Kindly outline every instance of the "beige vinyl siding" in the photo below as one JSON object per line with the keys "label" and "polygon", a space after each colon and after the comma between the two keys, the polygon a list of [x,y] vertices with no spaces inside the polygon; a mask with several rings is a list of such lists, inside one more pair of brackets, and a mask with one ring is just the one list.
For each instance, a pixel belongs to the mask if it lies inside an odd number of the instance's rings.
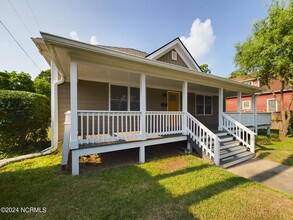
{"label": "beige vinyl siding", "polygon": [[147,88],[147,92],[146,96],[147,102],[146,107],[147,105],[147,111],[167,111],[167,91],[165,90],[159,89]]}
{"label": "beige vinyl siding", "polygon": [[[108,83],[86,81],[78,80],[78,110],[108,110],[109,102]],[[66,82],[58,86],[58,138],[63,140],[64,125],[64,121],[65,117],[64,113],[70,109],[70,83]]]}
{"label": "beige vinyl siding", "polygon": [[168,63],[174,64],[180,66],[187,67],[188,69],[188,67],[184,61],[183,60],[177,52],[177,60],[172,60],[172,51],[176,51],[174,49],[172,50],[161,57],[157,59],[157,60]]}

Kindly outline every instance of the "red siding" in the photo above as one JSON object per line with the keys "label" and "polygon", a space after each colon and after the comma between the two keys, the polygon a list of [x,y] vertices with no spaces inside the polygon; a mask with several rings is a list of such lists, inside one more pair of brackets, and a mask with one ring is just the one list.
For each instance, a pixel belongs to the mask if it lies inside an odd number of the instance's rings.
{"label": "red siding", "polygon": [[[263,94],[256,97],[257,105],[257,111],[260,112],[266,112],[267,110],[267,99],[274,99],[274,96],[271,94]],[[237,97],[232,97],[234,98],[226,98],[226,111],[229,112],[233,112],[237,111]],[[292,92],[287,92],[284,95],[285,103],[284,103],[286,108],[287,107],[289,103],[290,98],[292,94]],[[242,97],[241,107],[242,109],[242,102],[245,100],[249,100],[251,101],[251,96],[247,97]],[[293,104],[291,104],[290,110],[293,110]],[[277,94],[277,97],[280,97],[280,94]],[[279,105],[278,107],[278,112],[279,110]],[[252,107],[252,103],[251,102],[251,107]]]}

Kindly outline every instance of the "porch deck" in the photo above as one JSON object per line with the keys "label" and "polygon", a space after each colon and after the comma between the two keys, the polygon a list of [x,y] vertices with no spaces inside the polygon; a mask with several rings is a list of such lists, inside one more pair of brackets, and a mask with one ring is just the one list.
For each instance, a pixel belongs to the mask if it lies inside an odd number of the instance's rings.
{"label": "porch deck", "polygon": [[205,155],[213,162],[217,165],[222,165],[229,166],[234,165],[236,160],[244,161],[254,156],[254,145],[255,133],[240,123],[224,113],[222,115],[222,127],[223,131],[215,132],[209,129],[189,113],[177,111],[175,112],[147,111],[145,115],[141,112],[86,111],[78,111],[78,134],[77,138],[78,143],[77,147],[70,146],[71,133],[70,112],[66,112],[66,118],[62,161],[62,165],[67,164],[70,149],[72,153],[72,175],[79,175],[79,157],[84,155],[104,153],[109,152],[135,148],[139,148],[139,163],[145,163],[145,147],[149,146],[182,141],[187,141],[187,148],[190,153],[193,148]]}

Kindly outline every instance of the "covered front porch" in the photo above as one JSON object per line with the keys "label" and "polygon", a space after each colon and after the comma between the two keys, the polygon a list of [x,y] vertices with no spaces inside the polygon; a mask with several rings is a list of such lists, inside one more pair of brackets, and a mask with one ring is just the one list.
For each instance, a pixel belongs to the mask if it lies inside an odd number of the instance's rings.
{"label": "covered front porch", "polygon": [[[183,140],[187,140],[187,147],[189,152],[194,149],[208,156],[216,165],[225,164],[233,164],[235,159],[245,160],[254,155],[254,143],[255,133],[225,113],[225,97],[232,96],[252,95],[260,89],[220,77],[200,72],[195,62],[179,39],[170,42],[164,49],[161,54],[157,51],[147,56],[138,56],[101,46],[95,46],[84,43],[63,38],[41,32],[43,38],[34,40],[40,51],[51,66],[52,94],[52,145],[57,145],[59,139],[63,139],[63,148],[62,165],[67,164],[69,151],[72,151],[72,171],[73,175],[79,174],[79,156],[94,153],[100,153],[132,148],[140,148],[139,161],[144,162],[144,150],[146,146]],[[173,52],[179,56],[184,65],[182,66],[172,63]],[[252,116],[254,122],[258,122],[255,107]],[[159,59],[163,54],[165,62]],[[66,112],[66,121],[63,113]]]}

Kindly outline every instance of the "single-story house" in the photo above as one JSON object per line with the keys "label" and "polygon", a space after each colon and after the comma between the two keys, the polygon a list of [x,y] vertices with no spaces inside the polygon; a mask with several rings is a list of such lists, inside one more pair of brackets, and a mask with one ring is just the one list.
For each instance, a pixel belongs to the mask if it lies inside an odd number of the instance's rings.
{"label": "single-story house", "polygon": [[[255,101],[254,94],[261,89],[210,74],[202,73],[198,65],[179,38],[175,39],[149,54],[135,49],[127,48],[93,45],[41,32],[41,37],[32,39],[42,55],[51,67],[52,93],[52,145],[57,145],[59,140],[63,139],[63,148],[62,165],[67,165],[70,150],[72,158],[72,175],[79,175],[79,156],[135,148],[139,148],[139,163],[145,163],[145,148],[148,146],[180,141],[185,141],[190,152],[193,148],[201,153],[207,155],[216,165],[229,166],[251,158],[254,154],[254,147],[255,133],[225,113],[225,97],[236,95],[251,95]],[[248,119],[256,123],[256,110]]]}

